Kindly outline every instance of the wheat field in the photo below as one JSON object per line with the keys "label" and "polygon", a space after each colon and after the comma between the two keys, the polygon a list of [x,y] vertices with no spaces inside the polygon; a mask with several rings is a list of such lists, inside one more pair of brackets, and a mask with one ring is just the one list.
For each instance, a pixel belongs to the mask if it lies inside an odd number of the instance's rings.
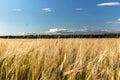
{"label": "wheat field", "polygon": [[0,39],[0,80],[120,80],[120,39]]}

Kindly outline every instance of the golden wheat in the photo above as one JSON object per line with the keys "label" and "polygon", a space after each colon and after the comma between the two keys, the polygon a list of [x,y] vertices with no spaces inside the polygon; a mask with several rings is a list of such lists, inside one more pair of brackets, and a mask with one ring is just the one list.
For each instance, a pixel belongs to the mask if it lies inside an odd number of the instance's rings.
{"label": "golden wheat", "polygon": [[120,39],[0,39],[0,80],[120,80]]}

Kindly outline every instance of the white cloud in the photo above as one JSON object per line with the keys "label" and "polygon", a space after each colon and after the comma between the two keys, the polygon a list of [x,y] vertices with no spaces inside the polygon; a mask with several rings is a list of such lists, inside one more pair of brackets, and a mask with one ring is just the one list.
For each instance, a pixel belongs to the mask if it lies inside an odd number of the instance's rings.
{"label": "white cloud", "polygon": [[59,28],[52,28],[54,29],[50,29],[49,32],[52,33],[65,33],[63,32],[67,33],[71,33],[69,32],[75,33],[73,32],[78,32],[82,31],[83,32],[88,30],[86,29],[71,29]]}
{"label": "white cloud", "polygon": [[12,9],[12,11],[21,12],[22,10],[23,9],[19,9],[15,8],[17,9]]}
{"label": "white cloud", "polygon": [[120,25],[120,18],[118,18],[117,21],[111,21],[105,22],[108,24],[119,25]]}
{"label": "white cloud", "polygon": [[115,6],[120,5],[120,2],[105,2],[107,3],[102,3],[95,5],[98,6]]}
{"label": "white cloud", "polygon": [[51,8],[42,8],[43,11],[48,12],[52,12]]}
{"label": "white cloud", "polygon": [[84,8],[75,8],[75,10],[80,11],[84,10],[82,9]]}
{"label": "white cloud", "polygon": [[105,29],[99,30],[95,29],[97,30],[85,29],[87,28],[79,29],[70,29],[60,28],[62,29],[58,28],[55,28],[51,29],[47,32],[44,34],[99,34],[112,33],[120,32],[120,30],[116,29]]}
{"label": "white cloud", "polygon": [[120,18],[118,18],[119,23],[120,22]]}
{"label": "white cloud", "polygon": [[26,35],[26,33],[24,32],[18,32],[17,36],[18,35]]}
{"label": "white cloud", "polygon": [[117,25],[120,24],[120,21],[109,21],[105,23]]}
{"label": "white cloud", "polygon": [[63,31],[67,31],[67,29],[61,28],[63,29],[54,28],[52,29],[50,29],[49,32],[54,33],[55,33]]}

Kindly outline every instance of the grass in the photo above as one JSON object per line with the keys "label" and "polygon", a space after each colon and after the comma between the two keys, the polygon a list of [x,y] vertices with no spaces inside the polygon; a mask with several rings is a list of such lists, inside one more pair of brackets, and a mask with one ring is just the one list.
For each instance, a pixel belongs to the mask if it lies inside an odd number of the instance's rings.
{"label": "grass", "polygon": [[0,39],[0,80],[120,80],[120,39],[32,39]]}

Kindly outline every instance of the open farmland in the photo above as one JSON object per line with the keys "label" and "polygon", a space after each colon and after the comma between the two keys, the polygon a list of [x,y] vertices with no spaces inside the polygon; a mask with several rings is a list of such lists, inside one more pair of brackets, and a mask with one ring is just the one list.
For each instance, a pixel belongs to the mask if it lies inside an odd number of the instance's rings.
{"label": "open farmland", "polygon": [[0,39],[0,80],[99,80],[120,80],[120,39]]}

